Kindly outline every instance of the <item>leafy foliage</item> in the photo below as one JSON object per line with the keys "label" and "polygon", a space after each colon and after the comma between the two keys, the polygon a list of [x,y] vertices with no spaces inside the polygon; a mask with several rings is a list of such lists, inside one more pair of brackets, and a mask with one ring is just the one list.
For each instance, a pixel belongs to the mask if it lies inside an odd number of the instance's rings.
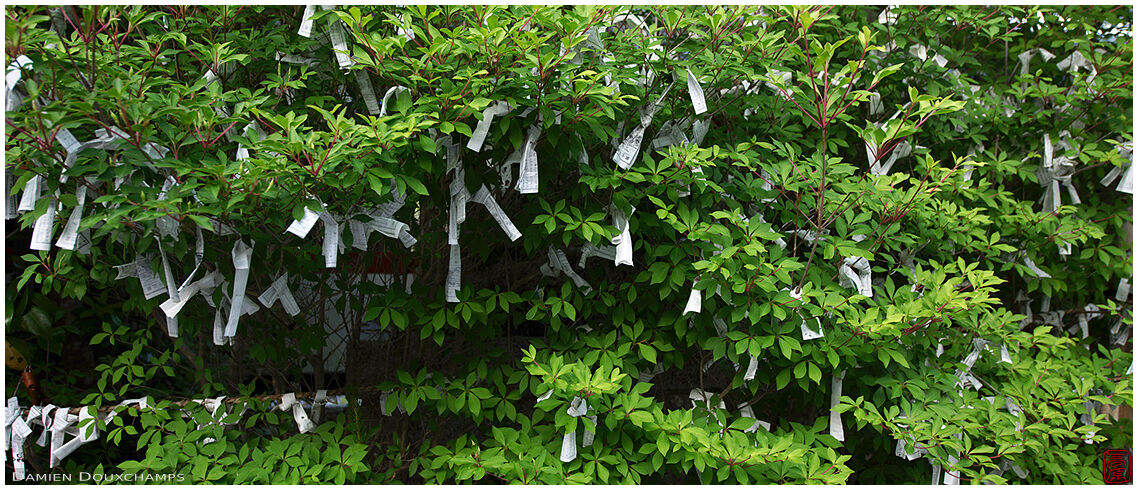
{"label": "leafy foliage", "polygon": [[[1131,162],[1132,44],[1129,7],[657,7],[356,7],[315,11],[311,38],[296,35],[304,7],[130,7],[7,8],[7,61],[24,54],[35,66],[22,72],[23,105],[7,114],[7,165],[17,197],[35,175],[45,182],[43,197],[17,223],[25,231],[58,199],[57,234],[87,188],[80,230],[90,235],[90,251],[27,251],[9,259],[8,338],[33,361],[56,405],[110,405],[140,393],[159,400],[344,388],[348,411],[303,435],[263,402],[211,425],[209,412],[159,402],[155,411],[129,409],[104,429],[105,452],[80,450],[64,466],[120,472],[171,471],[214,483],[897,483],[928,482],[934,465],[964,482],[1097,483],[1099,448],[1132,446],[1130,427],[1087,408],[1131,403],[1130,351],[1114,344],[1118,326],[1130,327],[1132,300],[1115,285],[1131,275],[1130,198],[1098,180]],[[295,317],[271,306],[243,318],[232,346],[210,342],[215,308],[228,309],[229,285],[181,311],[179,338],[168,338],[159,298],[145,300],[137,280],[116,280],[115,267],[144,257],[161,278],[160,242],[179,281],[192,273],[198,229],[205,230],[202,268],[234,283],[233,246],[240,239],[253,247],[247,302],[286,272],[302,311]],[[389,236],[366,236],[367,251],[340,253],[336,267],[325,267],[320,225],[304,239],[283,230],[322,205],[342,225],[397,197],[407,201],[394,215],[418,241],[409,248]],[[480,206],[470,206],[458,235],[463,275],[455,301],[446,302],[452,188],[485,185],[522,234],[513,242]],[[616,214],[627,216],[634,264],[617,266],[597,256],[572,265],[588,287],[541,269],[555,249],[576,253],[608,246],[623,233]],[[1082,203],[1041,207],[1044,134],[1077,167],[1069,178]],[[83,149],[72,164],[56,137],[63,128],[84,142],[109,132],[123,137],[117,147]],[[538,193],[518,193],[514,163],[528,144],[538,154]],[[611,157],[640,124],[644,140],[627,170]],[[500,101],[510,106],[493,118],[481,152],[466,147],[479,124]],[[688,95],[688,70],[706,95],[707,112],[697,114]],[[844,271],[862,257],[873,282],[851,286]],[[1066,332],[1094,305],[1086,336]],[[569,432],[579,453],[570,462],[558,457]],[[319,35],[335,28],[344,33],[344,51]],[[831,408],[832,378],[845,373],[839,401]],[[1081,70],[1058,66],[1073,53],[1088,60]],[[341,241],[353,244],[362,228],[342,227]],[[830,430],[838,413],[845,423],[844,441]],[[926,449],[919,461],[891,455]],[[700,311],[684,312],[694,289]]]}

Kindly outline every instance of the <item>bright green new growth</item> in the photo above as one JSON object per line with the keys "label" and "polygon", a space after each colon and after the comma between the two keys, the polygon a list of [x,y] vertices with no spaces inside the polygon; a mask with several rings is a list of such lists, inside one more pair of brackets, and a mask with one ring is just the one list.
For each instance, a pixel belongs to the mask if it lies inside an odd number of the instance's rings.
{"label": "bright green new growth", "polygon": [[[11,203],[40,181],[35,209],[20,213],[8,246],[22,250],[40,216],[58,202],[49,250],[16,252],[7,300],[6,338],[27,357],[54,405],[110,407],[125,399],[149,395],[151,409],[125,408],[55,471],[185,474],[192,483],[930,483],[1099,483],[1101,449],[1132,446],[1131,422],[1102,415],[1098,407],[1131,404],[1130,297],[1119,281],[1131,278],[1131,195],[1119,190],[1131,166],[1132,44],[1129,7],[600,7],[357,7],[311,10],[309,38],[298,34],[307,16],[305,7],[134,7],[7,8],[7,63],[28,56],[5,127]],[[166,284],[163,255],[176,285],[217,274],[177,315],[176,339],[164,309],[169,283],[147,301],[137,278],[116,279],[116,267],[147,257],[150,273]],[[269,395],[323,390],[345,395],[347,409],[303,435]],[[231,322],[237,241],[253,247],[244,301],[260,309],[240,318],[231,344],[214,330]],[[300,313],[257,299],[284,273]],[[58,136],[65,128],[81,143],[116,134],[122,139],[69,154]],[[56,244],[75,208],[82,211],[75,252]],[[216,419],[193,398],[241,399]],[[324,214],[306,234],[285,232],[307,209]],[[478,191],[484,187],[521,236],[515,241]],[[47,469],[47,451],[27,443],[28,470]],[[402,234],[379,231],[385,219],[408,225]],[[21,382],[9,371],[7,397]]]}

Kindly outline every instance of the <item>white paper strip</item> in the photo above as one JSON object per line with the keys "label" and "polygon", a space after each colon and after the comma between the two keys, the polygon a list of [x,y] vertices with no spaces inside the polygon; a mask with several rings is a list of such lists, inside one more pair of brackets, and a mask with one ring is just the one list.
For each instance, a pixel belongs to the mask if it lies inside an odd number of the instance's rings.
{"label": "white paper strip", "polygon": [[[711,406],[710,404],[713,397],[713,393],[707,392],[701,389],[693,388],[689,393],[689,399],[692,400],[692,407],[695,408],[698,406],[697,402],[703,402],[704,406],[709,410],[711,410]],[[725,404],[722,400],[717,404],[717,408],[722,409],[727,409]]]}
{"label": "white paper strip", "polygon": [[149,258],[139,258],[143,261],[138,265],[136,275],[139,279],[143,290],[144,298],[148,300],[154,298],[166,290],[164,284],[158,275],[154,273],[149,264]]}
{"label": "white paper strip", "polygon": [[891,25],[897,22],[899,15],[896,13],[891,11],[891,7],[887,6],[879,15],[878,22],[885,25]]}
{"label": "white paper strip", "polygon": [[705,113],[707,110],[704,92],[698,80],[694,75],[689,68],[686,70],[687,78],[687,85],[690,97],[691,98],[695,114],[698,115]]}
{"label": "white paper strip", "polygon": [[634,164],[639,154],[645,130],[645,126],[637,126],[620,144],[614,156],[614,161],[620,169],[626,170]]}
{"label": "white paper strip", "polygon": [[772,423],[757,419],[750,405],[740,407],[740,413],[743,417],[756,419],[756,422],[742,432],[746,433],[755,433],[759,427],[763,427],[769,432],[771,428],[771,424]]}
{"label": "white paper strip", "polygon": [[13,461],[13,480],[18,481],[24,480],[26,476],[24,458],[24,446],[26,438],[32,433],[32,429],[24,419],[17,417],[13,422],[11,430],[11,449]]}
{"label": "white paper strip", "polygon": [[301,24],[297,33],[302,37],[311,38],[311,33],[313,22],[313,16],[315,13],[316,5],[307,5],[304,11]]}
{"label": "white paper strip", "polygon": [[138,256],[134,262],[114,267],[118,270],[117,280],[129,277],[135,277],[139,278],[143,291],[145,299],[149,300],[164,291],[165,287],[161,280],[151,270],[149,264],[149,258]]}
{"label": "white paper strip", "polygon": [[8,66],[6,74],[6,82],[5,87],[7,92],[6,101],[6,111],[15,111],[22,105],[23,97],[20,93],[15,92],[15,86],[21,80],[22,74],[21,68],[31,71],[33,68],[33,61],[25,55],[21,55]]}
{"label": "white paper strip", "polygon": [[369,74],[364,70],[355,70],[355,76],[363,98],[370,114],[378,114],[380,109]]}
{"label": "white paper strip", "polygon": [[3,435],[0,439],[0,446],[5,453],[9,448],[9,444],[11,431],[11,427],[15,421],[21,417],[22,413],[17,396],[13,396],[6,400],[5,411],[5,417]]}
{"label": "white paper strip", "polygon": [[840,276],[839,281],[841,287],[855,287],[861,295],[868,297],[873,297],[871,266],[866,258],[852,256],[845,259],[839,269]]}
{"label": "white paper strip", "polygon": [[510,219],[502,210],[485,185],[483,185],[473,196],[472,201],[481,204],[487,209],[503,231],[506,233],[510,241],[515,241],[522,236],[514,224]]}
{"label": "white paper strip", "polygon": [[616,247],[615,254],[613,258],[615,266],[626,265],[633,266],[633,245],[630,233],[630,215],[636,212],[634,206],[626,217],[622,209],[616,208],[613,209],[613,225],[621,232],[611,240]]}
{"label": "white paper strip", "polygon": [[195,240],[194,263],[194,268],[184,281],[178,287],[179,291],[189,285],[200,269],[201,264],[204,258],[204,239],[201,227],[199,226],[195,226]]}
{"label": "white paper strip", "polygon": [[[586,426],[583,433],[582,443],[582,447],[588,447],[592,445],[594,441],[595,437],[595,432],[591,430]],[[585,417],[591,421],[595,428],[598,420],[598,416],[590,416]]]}
{"label": "white paper strip", "polygon": [[[68,409],[62,408],[55,411],[55,417],[51,427],[52,437],[52,444],[50,454],[50,467],[54,468],[65,458],[82,445],[98,438],[97,428],[94,424],[94,417],[88,413],[88,407],[83,407],[77,417],[68,413]],[[63,442],[65,434],[73,434],[76,436],[65,443]]]}
{"label": "white paper strip", "polygon": [[331,213],[326,211],[320,214],[320,220],[324,223],[324,235],[322,249],[326,268],[335,268],[337,265],[338,254],[341,246],[340,227],[335,218]]}
{"label": "white paper strip", "polygon": [[348,223],[350,232],[352,236],[352,247],[355,248],[366,251],[368,248],[368,242],[370,234],[373,230],[372,228],[363,222],[353,219],[349,219]]}
{"label": "white paper strip", "polygon": [[909,461],[912,461],[924,454],[924,450],[915,446],[912,453],[906,452],[906,441],[898,439],[895,450],[895,455],[899,458],[903,458]]}
{"label": "white paper strip", "polygon": [[303,406],[296,400],[294,393],[287,393],[281,396],[280,403],[277,408],[282,411],[291,411],[300,433],[306,433],[311,431],[315,426],[304,410]]}
{"label": "white paper strip", "polygon": [[[718,336],[723,337],[727,335],[728,331],[728,327],[725,321],[721,318],[715,318],[713,321],[713,325],[716,330]],[[693,323],[692,322],[689,318],[689,323]]]}
{"label": "white paper strip", "polygon": [[240,316],[243,311],[245,302],[245,292],[251,265],[251,255],[256,242],[251,242],[251,246],[247,246],[239,239],[232,249],[231,254],[235,271],[233,291],[231,298],[232,304],[224,332],[224,336],[231,338],[235,336]]}
{"label": "white paper strip", "polygon": [[20,212],[33,211],[41,193],[41,187],[43,178],[38,174],[33,176],[25,183],[17,209]]}
{"label": "white paper strip", "polygon": [[257,299],[266,307],[272,307],[276,302],[279,299],[286,312],[291,316],[297,315],[300,311],[299,307],[287,284],[288,278],[288,273],[286,272],[276,279]]}
{"label": "white paper strip", "polygon": [[86,197],[87,187],[81,184],[77,188],[76,195],[77,203],[68,219],[62,232],[56,243],[57,247],[67,250],[75,250],[78,240],[78,228],[82,218]]}
{"label": "white paper strip", "polygon": [[749,361],[748,366],[744,375],[744,381],[750,381],[754,379],[757,372],[758,364],[758,360],[754,355],[749,356]]}
{"label": "white paper strip", "polygon": [[494,117],[504,115],[509,112],[509,105],[503,101],[498,101],[483,110],[483,117],[477,124],[466,146],[469,149],[476,152],[480,152]]}
{"label": "white paper strip", "polygon": [[320,212],[315,211],[310,208],[306,207],[302,219],[293,221],[285,231],[285,232],[293,234],[301,238],[305,238],[314,225],[320,218]]}
{"label": "white paper strip", "polygon": [[[943,483],[946,485],[960,485],[960,480],[958,474],[953,472],[951,469],[946,468],[944,471],[944,476]],[[948,457],[949,466],[953,465],[958,462],[958,459],[951,454],[949,454]]]}
{"label": "white paper strip", "polygon": [[446,302],[459,302],[456,293],[461,287],[461,255],[460,246],[456,244],[449,245],[449,253],[448,272],[445,285]]}
{"label": "white paper strip", "polygon": [[693,123],[693,136],[691,140],[692,144],[699,146],[701,145],[707,133],[710,126],[710,121],[702,120],[698,120]]}
{"label": "white paper strip", "polygon": [[801,334],[804,341],[812,340],[824,337],[824,333],[821,327],[819,318],[815,317],[814,319],[817,325],[817,329],[816,331],[809,328],[807,320],[804,318],[801,324],[800,329]]}
{"label": "white paper strip", "polygon": [[225,336],[225,320],[222,313],[222,309],[219,304],[215,311],[213,323],[213,343],[218,346],[225,345],[230,342]]}
{"label": "white paper strip", "polygon": [[[53,425],[53,412],[57,407],[50,403],[39,411],[39,424],[45,428],[35,443],[42,447],[46,447],[48,440],[50,427]],[[32,417],[34,411],[40,408],[38,407],[32,407],[29,411],[29,420],[35,421]]]}
{"label": "white paper strip", "polygon": [[35,220],[29,247],[32,250],[48,251],[51,247],[54,221],[57,206],[57,202],[54,197],[50,197],[46,211]]}
{"label": "white paper strip", "polygon": [[831,435],[841,442],[845,440],[844,429],[841,418],[841,414],[836,411],[836,407],[840,402],[844,377],[846,370],[843,369],[841,372],[833,375],[832,380],[830,403],[830,424],[829,429]]}
{"label": "white paper strip", "polygon": [[558,271],[564,274],[579,288],[583,289],[586,294],[592,291],[591,285],[577,274],[571,267],[563,251],[550,247],[547,252],[549,259],[549,267],[553,270]]}
{"label": "white paper strip", "polygon": [[664,368],[661,364],[656,363],[651,371],[642,371],[637,378],[638,382],[645,383],[649,383],[656,376],[664,372]]}
{"label": "white paper strip", "polygon": [[540,128],[536,124],[528,129],[527,135],[523,143],[522,152],[522,158],[519,170],[519,175],[517,185],[517,190],[522,194],[530,194],[537,193],[539,186],[538,163],[536,149],[537,140],[540,135]]}
{"label": "white paper strip", "polygon": [[178,291],[178,296],[176,299],[172,296],[159,305],[168,318],[176,317],[193,296],[204,290],[212,290],[215,286],[217,272],[215,271],[197,281],[186,286]]}
{"label": "white paper strip", "polygon": [[1050,274],[1044,271],[1037,266],[1030,258],[1025,255],[1023,258],[1024,260],[1024,265],[1030,269],[1037,277],[1042,278],[1051,278]]}
{"label": "white paper strip", "polygon": [[[170,300],[174,302],[180,302],[181,300],[173,274],[162,245],[160,237],[155,237],[158,242],[158,246],[160,253],[167,292]],[[179,334],[178,325],[178,320],[176,315],[166,314],[168,335],[173,338],[177,338]]]}
{"label": "white paper strip", "polygon": [[868,102],[869,105],[868,108],[870,115],[875,115],[884,112],[884,106],[881,98],[879,94],[875,93],[870,95]]}
{"label": "white paper strip", "polygon": [[582,253],[578,265],[579,268],[586,268],[587,259],[594,256],[611,261],[614,261],[616,257],[616,247],[610,246],[603,246],[599,247],[595,246],[591,242],[585,244],[582,248]]}
{"label": "white paper strip", "polygon": [[17,209],[19,204],[19,200],[13,193],[14,184],[17,179],[10,169],[5,168],[5,209],[5,219],[12,219],[17,217],[18,215]]}
{"label": "white paper strip", "polygon": [[[331,25],[328,32],[332,43],[334,53],[340,69],[347,69],[355,64],[348,53],[348,48],[345,39],[345,33],[343,29],[342,21],[336,16],[330,17]],[[334,6],[321,5],[322,10],[333,10]]]}
{"label": "white paper strip", "polygon": [[571,462],[576,459],[577,455],[576,440],[576,435],[575,431],[566,431],[563,437],[562,445],[560,455],[560,460],[566,463]]}
{"label": "white paper strip", "polygon": [[694,281],[693,283],[693,288],[690,292],[685,308],[682,314],[685,315],[689,313],[700,313],[702,304],[701,292],[694,287]]}
{"label": "white paper strip", "polygon": [[406,228],[400,231],[399,239],[403,243],[404,247],[409,249],[417,243],[417,239],[412,236]]}
{"label": "white paper strip", "polygon": [[177,283],[175,280],[161,241],[160,237],[155,237],[158,244],[165,280],[164,280],[169,298],[176,302],[180,300],[177,288]]}
{"label": "white paper strip", "polygon": [[447,229],[448,237],[448,245],[457,245],[460,233],[460,215],[464,216],[462,209],[465,205],[465,201],[460,202],[457,196],[453,196],[449,204]]}

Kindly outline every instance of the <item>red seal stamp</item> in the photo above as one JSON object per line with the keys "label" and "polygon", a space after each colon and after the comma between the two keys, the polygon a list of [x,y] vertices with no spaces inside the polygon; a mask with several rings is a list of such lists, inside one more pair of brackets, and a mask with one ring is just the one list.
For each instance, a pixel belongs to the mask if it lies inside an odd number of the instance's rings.
{"label": "red seal stamp", "polygon": [[1106,449],[1101,455],[1102,462],[1103,480],[1104,484],[1128,484],[1132,483],[1132,455],[1130,450],[1126,449]]}

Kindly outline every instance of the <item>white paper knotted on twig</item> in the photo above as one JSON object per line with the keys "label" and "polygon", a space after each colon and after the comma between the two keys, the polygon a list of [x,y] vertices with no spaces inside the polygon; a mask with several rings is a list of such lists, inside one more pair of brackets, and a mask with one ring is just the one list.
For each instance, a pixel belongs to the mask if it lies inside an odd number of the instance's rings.
{"label": "white paper knotted on twig", "polygon": [[288,273],[286,272],[279,276],[274,281],[258,298],[258,301],[262,303],[265,307],[271,308],[279,299],[286,312],[292,317],[300,313],[300,309],[287,284],[288,278]]}
{"label": "white paper knotted on twig", "polygon": [[302,406],[296,399],[293,392],[282,395],[278,408],[282,411],[291,411],[300,433],[306,433],[311,431],[315,426]]}
{"label": "white paper knotted on twig", "polygon": [[510,241],[515,241],[522,236],[512,221],[502,210],[485,185],[483,185],[475,194],[471,200],[475,202],[483,205],[507,235]]}
{"label": "white paper knotted on twig", "polygon": [[252,245],[246,246],[243,241],[239,240],[235,244],[231,252],[235,273],[233,291],[231,298],[232,305],[224,331],[224,336],[231,338],[235,336],[241,314],[245,303],[245,292],[251,265],[251,257],[255,241]]}
{"label": "white paper knotted on twig", "polygon": [[300,220],[295,220],[286,228],[285,232],[293,234],[301,238],[305,238],[314,225],[320,218],[322,210],[314,210],[308,207],[304,207],[304,216]]}
{"label": "white paper knotted on twig", "polygon": [[610,241],[616,247],[613,259],[616,266],[625,265],[633,266],[633,256],[632,258],[633,245],[630,230],[630,219],[632,214],[635,213],[635,207],[632,207],[627,215],[618,207],[613,207],[613,225],[621,232]]}

